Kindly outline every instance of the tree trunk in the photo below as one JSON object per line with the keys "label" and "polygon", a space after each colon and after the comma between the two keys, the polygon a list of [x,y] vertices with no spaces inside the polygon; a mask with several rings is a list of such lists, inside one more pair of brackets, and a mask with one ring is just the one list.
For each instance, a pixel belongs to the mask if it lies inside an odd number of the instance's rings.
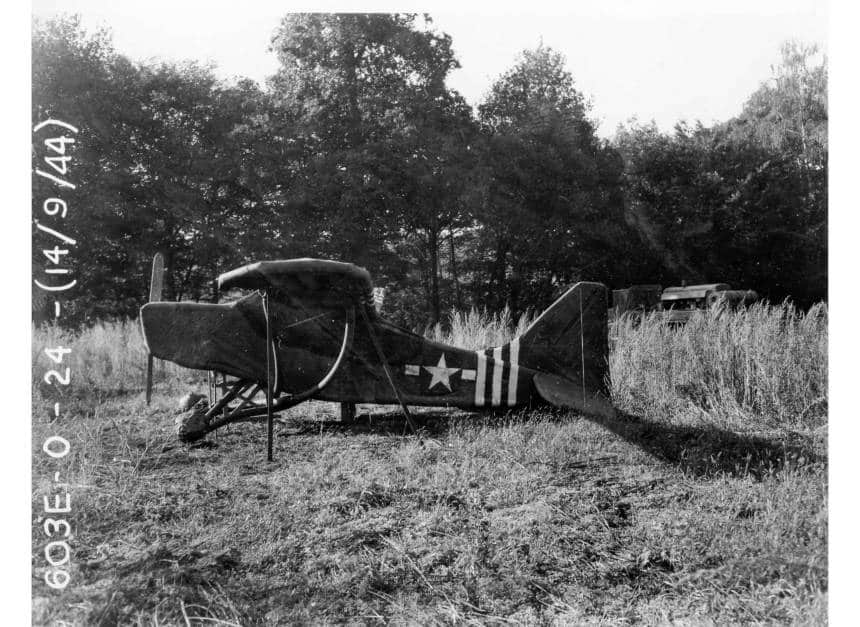
{"label": "tree trunk", "polygon": [[434,217],[433,224],[429,230],[428,237],[430,257],[430,268],[431,274],[430,278],[431,290],[431,316],[432,314],[431,326],[439,322],[440,318],[439,286],[438,267],[438,232],[436,228],[436,220]]}
{"label": "tree trunk", "polygon": [[350,148],[355,148],[359,143],[359,134],[361,123],[361,115],[358,103],[358,80],[357,75],[360,58],[355,49],[352,45],[347,45],[342,52],[347,61],[347,74],[346,78],[348,94],[348,105],[349,109],[347,115],[349,127],[348,128],[348,144]]}
{"label": "tree trunk", "polygon": [[451,272],[454,285],[456,308],[462,312],[463,307],[457,271],[455,248],[453,229],[449,228],[450,261],[451,267]]}
{"label": "tree trunk", "polygon": [[520,278],[515,268],[509,280],[509,284],[510,288],[509,293],[508,304],[512,315],[517,316],[519,315],[520,287]]}
{"label": "tree trunk", "polygon": [[181,301],[188,287],[190,275],[192,270],[192,266],[190,264],[183,276],[180,284],[176,286],[175,301]]}
{"label": "tree trunk", "polygon": [[162,297],[163,300],[176,300],[176,291],[177,289],[174,272],[174,265],[175,255],[171,249],[161,250],[164,260],[164,278],[163,285],[164,289]]}
{"label": "tree trunk", "polygon": [[496,283],[496,291],[492,299],[494,307],[501,307],[501,304],[505,302],[505,259],[507,252],[507,246],[503,239],[500,238],[497,243],[496,252],[496,256],[493,275],[490,284]]}

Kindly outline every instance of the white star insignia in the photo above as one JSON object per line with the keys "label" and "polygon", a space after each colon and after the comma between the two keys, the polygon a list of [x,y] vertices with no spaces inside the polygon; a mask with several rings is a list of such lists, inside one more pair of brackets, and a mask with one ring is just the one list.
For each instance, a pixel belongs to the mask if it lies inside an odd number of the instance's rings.
{"label": "white star insignia", "polygon": [[450,383],[450,376],[459,371],[459,368],[448,368],[446,364],[445,355],[443,352],[437,366],[423,366],[424,369],[431,373],[432,377],[428,389],[432,389],[436,384],[441,383],[450,391],[452,391]]}

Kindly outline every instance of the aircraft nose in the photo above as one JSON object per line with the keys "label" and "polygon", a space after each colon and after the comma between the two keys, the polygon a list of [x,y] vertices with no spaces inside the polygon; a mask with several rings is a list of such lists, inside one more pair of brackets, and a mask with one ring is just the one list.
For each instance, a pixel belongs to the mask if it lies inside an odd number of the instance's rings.
{"label": "aircraft nose", "polygon": [[140,318],[144,339],[150,353],[155,357],[176,363],[187,368],[205,370],[215,370],[243,378],[265,381],[265,338],[258,335],[239,310],[230,304],[223,305],[198,303],[152,302],[141,307]]}

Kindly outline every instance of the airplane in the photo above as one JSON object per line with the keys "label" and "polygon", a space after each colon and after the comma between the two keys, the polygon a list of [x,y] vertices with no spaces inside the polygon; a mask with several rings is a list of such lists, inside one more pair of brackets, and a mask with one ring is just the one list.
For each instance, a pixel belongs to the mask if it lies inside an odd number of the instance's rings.
{"label": "airplane", "polygon": [[[218,276],[218,290],[242,289],[251,292],[232,303],[151,302],[141,307],[140,316],[145,343],[151,355],[193,369],[213,371],[233,378],[223,387],[224,395],[190,411],[180,424],[179,437],[184,443],[196,440],[229,423],[268,419],[269,460],[272,456],[272,415],[310,399],[342,403],[342,416],[354,415],[355,403],[399,404],[414,431],[408,406],[440,406],[482,410],[546,403],[598,416],[614,416],[609,387],[606,285],[592,282],[577,282],[550,306],[522,334],[504,345],[471,351],[430,340],[383,320],[374,307],[370,273],[356,265],[332,260],[302,258],[251,263]],[[266,403],[253,399],[264,392]]]}

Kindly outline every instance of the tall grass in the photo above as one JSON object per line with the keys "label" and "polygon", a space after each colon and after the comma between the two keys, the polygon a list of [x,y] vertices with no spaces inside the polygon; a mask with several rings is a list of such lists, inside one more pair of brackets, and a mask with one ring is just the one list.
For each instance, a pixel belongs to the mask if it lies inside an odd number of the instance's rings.
{"label": "tall grass", "polygon": [[[42,389],[47,385],[43,380],[44,372],[53,368],[63,373],[66,367],[70,368],[70,389],[75,390],[91,390],[121,392],[141,389],[145,384],[147,351],[138,321],[125,319],[118,321],[104,321],[77,331],[71,331],[55,325],[34,326],[32,332],[33,389]],[[156,382],[180,380],[192,372],[169,362],[155,360],[153,377]],[[60,364],[56,364],[43,352],[49,348],[56,348],[60,346],[71,349]]]}
{"label": "tall grass", "polygon": [[[745,423],[752,421],[797,428],[814,428],[826,422],[827,402],[827,306],[820,303],[804,314],[788,304],[773,306],[761,303],[737,312],[721,312],[716,309],[696,313],[684,327],[672,328],[656,313],[641,318],[623,317],[610,325],[610,367],[614,405],[630,413],[664,418],[688,410],[722,421]],[[73,389],[116,391],[141,390],[145,381],[146,349],[137,321],[103,322],[73,334],[51,325],[33,329],[33,388],[44,387],[43,376],[52,363],[43,352],[46,347],[66,346],[74,350],[62,363],[71,367]],[[523,333],[534,318],[529,314],[515,320],[508,309],[494,315],[473,309],[467,312],[453,312],[444,325],[437,325],[429,330],[426,337],[472,350],[502,344]],[[172,363],[156,361],[155,376],[156,382],[180,383],[193,373]]]}
{"label": "tall grass", "polygon": [[[610,324],[610,365],[613,399],[616,406],[633,414],[648,414],[663,418],[688,410],[695,410],[723,423],[763,422],[786,427],[818,427],[827,421],[827,363],[828,313],[826,305],[821,302],[804,313],[788,303],[773,306],[766,303],[759,303],[747,309],[728,311],[714,308],[696,313],[685,326],[672,327],[656,312],[643,317],[625,316]],[[523,333],[535,317],[528,315],[514,321],[509,309],[495,315],[474,310],[452,313],[447,328],[436,325],[427,337],[469,349],[500,345]]]}
{"label": "tall grass", "polygon": [[755,417],[770,423],[793,427],[815,427],[827,421],[827,360],[828,314],[826,305],[819,303],[804,313],[787,303],[775,306],[759,303],[747,309],[729,313],[716,308],[696,313],[684,327],[670,327],[656,312],[639,319],[625,316],[611,326],[610,366],[615,404],[634,413],[678,410],[680,405],[693,406],[715,417],[730,421]]}
{"label": "tall grass", "polygon": [[534,318],[529,312],[515,321],[509,308],[505,307],[501,312],[495,314],[473,308],[468,311],[454,311],[450,313],[445,325],[438,323],[427,332],[427,337],[434,340],[454,345],[465,349],[474,350],[495,346],[499,346],[524,333]]}

